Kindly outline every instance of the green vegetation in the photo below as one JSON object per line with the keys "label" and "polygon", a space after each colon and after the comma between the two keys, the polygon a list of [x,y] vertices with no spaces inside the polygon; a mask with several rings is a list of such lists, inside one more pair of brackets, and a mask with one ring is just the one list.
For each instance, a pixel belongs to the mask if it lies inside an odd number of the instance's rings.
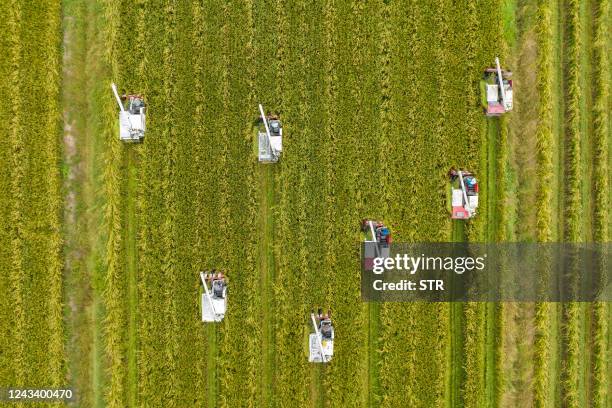
{"label": "green vegetation", "polygon": [[538,124],[536,133],[537,141],[537,152],[538,174],[540,179],[537,200],[537,239],[541,242],[550,242],[552,238],[552,212],[551,205],[553,194],[553,131],[552,127],[553,105],[553,66],[552,53],[553,41],[551,7],[549,1],[540,1],[538,6],[536,25],[540,30],[537,34],[538,44],[538,57],[537,66],[539,75],[537,84],[538,98]]}
{"label": "green vegetation", "polygon": [[594,52],[593,71],[594,71],[593,136],[594,165],[593,172],[594,186],[593,190],[594,194],[594,241],[605,242],[609,240],[609,180],[610,106],[610,99],[609,32],[609,4],[607,0],[597,2],[593,44]]}
{"label": "green vegetation", "polygon": [[0,342],[0,384],[19,386],[63,386],[65,373],[65,348],[63,264],[62,252],[61,147],[60,129],[61,123],[60,83],[61,75],[61,11],[58,2],[45,1],[33,4],[11,0],[0,5],[0,28],[3,34],[0,46],[3,57],[0,66],[0,120],[0,215],[2,222],[0,237],[1,305]]}
{"label": "green vegetation", "polygon": [[[610,201],[609,176],[610,172],[609,159],[610,130],[609,126],[610,111],[609,94],[610,90],[609,43],[609,24],[610,8],[608,0],[601,0],[594,3],[595,25],[594,23],[593,46],[594,55],[593,60],[594,97],[593,108],[593,198],[594,212],[593,239],[597,242],[609,242],[609,205]],[[609,371],[609,304],[600,302],[593,305],[593,376],[592,400],[594,408],[605,407],[609,402],[609,390],[610,384]]]}
{"label": "green vegetation", "polygon": [[[368,2],[258,1],[170,1],[64,0],[64,4],[12,0],[0,4],[0,51],[0,158],[0,259],[0,321],[0,384],[62,385],[66,377],[77,388],[79,406],[273,407],[374,406],[390,407],[605,406],[609,404],[609,305],[456,303],[366,304],[361,301],[358,264],[359,222],[364,216],[384,220],[398,242],[609,241],[609,0],[536,0]],[[514,112],[501,118],[483,117],[479,81],[496,56],[515,73]],[[478,216],[469,222],[450,222],[447,209],[449,167],[468,169],[477,174],[481,189]],[[125,144],[118,139],[117,106],[109,90],[111,81],[127,92],[143,94],[148,105],[145,143]],[[281,116],[285,136],[283,157],[277,165],[257,164],[254,145],[258,103]],[[229,309],[223,323],[204,325],[200,320],[200,270],[225,270],[229,283]],[[314,308],[331,309],[337,336],[333,361],[325,366],[307,363],[308,314]],[[60,95],[62,12],[66,35],[63,104]],[[59,138],[62,113],[67,122],[64,162]]]}
{"label": "green vegetation", "polygon": [[[536,206],[536,220],[537,224],[536,233],[537,240],[541,242],[549,242],[553,240],[553,220],[551,204],[554,192],[553,183],[553,145],[554,141],[553,130],[553,62],[552,58],[553,36],[553,23],[551,1],[540,1],[537,8],[536,28],[538,27],[537,37],[538,53],[537,65],[538,73],[537,89],[538,97],[538,124],[536,129],[537,147],[537,172],[539,179]],[[551,310],[554,306],[544,303],[540,303],[535,306],[535,320],[536,336],[535,340],[534,389],[534,397],[533,402],[535,407],[547,407],[551,388],[550,379],[551,342],[553,338],[550,332],[552,315]]]}
{"label": "green vegetation", "polygon": [[580,122],[580,99],[582,94],[580,84],[580,40],[581,36],[580,5],[579,0],[569,0],[565,9],[566,35],[566,51],[565,72],[567,85],[565,97],[566,120],[565,125],[565,178],[564,182],[565,188],[565,239],[570,242],[576,242],[581,239],[580,216],[581,209],[580,200],[580,185],[581,181],[580,150],[581,135]]}

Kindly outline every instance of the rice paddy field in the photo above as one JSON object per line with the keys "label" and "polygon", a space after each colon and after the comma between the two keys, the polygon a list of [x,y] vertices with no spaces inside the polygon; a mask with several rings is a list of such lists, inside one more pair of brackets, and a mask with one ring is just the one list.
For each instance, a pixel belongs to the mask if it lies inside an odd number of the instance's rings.
{"label": "rice paddy field", "polygon": [[[611,369],[610,303],[363,303],[360,288],[360,221],[367,217],[385,220],[397,242],[610,242],[610,6],[608,0],[406,0],[402,1],[154,0],[6,0],[0,8],[0,160],[0,387],[73,387],[76,397],[71,407],[610,407]],[[479,81],[497,55],[514,76],[514,111],[501,117],[487,118],[481,109]],[[480,213],[471,221],[451,221],[447,208],[450,167],[470,168],[480,179]],[[126,144],[118,139],[117,108],[109,84],[145,96],[148,126],[143,144]],[[201,323],[199,270],[225,270],[229,281],[228,313],[221,324]],[[334,358],[329,364],[308,364],[309,313],[319,307],[331,309],[336,333]],[[283,155],[278,164],[258,164],[255,145],[259,103],[280,115],[283,125]]]}

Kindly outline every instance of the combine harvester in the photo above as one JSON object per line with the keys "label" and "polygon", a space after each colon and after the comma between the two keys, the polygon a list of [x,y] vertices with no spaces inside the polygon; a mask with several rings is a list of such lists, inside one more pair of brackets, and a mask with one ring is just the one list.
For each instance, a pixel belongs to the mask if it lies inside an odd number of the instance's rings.
{"label": "combine harvester", "polygon": [[[125,94],[120,97],[117,91],[116,85],[112,82],[111,87],[120,109],[119,116],[119,136],[121,141],[128,142],[140,142],[144,139],[145,131],[145,111],[146,107],[142,96],[138,94]],[[127,106],[124,106],[124,101],[127,102]]]}
{"label": "combine harvester", "polygon": [[[224,318],[227,306],[227,283],[224,275],[213,270],[210,272],[200,272],[200,275],[204,290],[201,296],[202,320],[204,322],[221,322]],[[210,291],[209,288],[208,283],[210,283]]]}
{"label": "combine harvester", "polygon": [[478,205],[478,199],[479,189],[477,179],[472,173],[460,170],[451,169],[449,172],[449,176],[451,184],[451,219],[469,219],[475,216]]}
{"label": "combine harvester", "polygon": [[322,363],[327,363],[332,359],[334,351],[334,341],[335,335],[334,328],[331,321],[331,314],[330,310],[326,315],[322,314],[322,310],[320,308],[316,316],[313,311],[311,314],[311,319],[315,333],[311,333],[309,337],[309,362]]}
{"label": "combine harvester", "polygon": [[259,109],[262,122],[264,127],[263,132],[259,129],[258,134],[258,160],[262,163],[277,163],[282,152],[282,126],[280,121],[276,115],[266,116],[263,108],[261,104],[259,104]]}
{"label": "combine harvester", "polygon": [[[391,233],[389,228],[385,226],[383,222],[366,219],[361,221],[361,229],[365,236],[364,243],[374,243],[377,245],[366,245],[366,258],[380,257],[385,258],[389,257],[391,238]],[[374,254],[370,253],[370,248],[374,249]]]}
{"label": "combine harvester", "polygon": [[496,67],[490,67],[485,70],[483,78],[480,83],[481,93],[481,102],[486,116],[499,116],[513,109],[513,103],[512,72],[501,70],[500,65],[499,58],[495,57]]}

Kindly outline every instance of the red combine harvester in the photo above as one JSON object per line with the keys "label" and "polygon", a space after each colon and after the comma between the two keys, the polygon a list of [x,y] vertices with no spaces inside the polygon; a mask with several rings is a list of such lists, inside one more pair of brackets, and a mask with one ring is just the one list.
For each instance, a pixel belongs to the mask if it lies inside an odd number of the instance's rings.
{"label": "red combine harvester", "polygon": [[481,95],[481,102],[486,116],[499,116],[513,109],[513,89],[512,72],[501,69],[499,60],[496,56],[495,61],[497,66],[486,68],[482,80],[480,81]]}

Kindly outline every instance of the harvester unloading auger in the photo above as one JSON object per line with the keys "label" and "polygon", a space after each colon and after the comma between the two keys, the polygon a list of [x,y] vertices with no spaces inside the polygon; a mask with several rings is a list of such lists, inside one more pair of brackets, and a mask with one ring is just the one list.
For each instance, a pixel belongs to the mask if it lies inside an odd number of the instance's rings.
{"label": "harvester unloading auger", "polygon": [[469,219],[475,216],[478,203],[479,186],[476,177],[470,172],[452,169],[449,172],[449,176],[451,183],[451,219]]}
{"label": "harvester unloading auger", "polygon": [[266,116],[263,108],[261,104],[258,104],[262,122],[264,127],[264,131],[258,131],[258,161],[264,163],[277,163],[282,152],[282,124],[276,115]]}
{"label": "harvester unloading auger", "polygon": [[309,362],[322,363],[327,363],[332,359],[334,351],[334,343],[335,333],[331,318],[331,312],[329,311],[325,314],[323,314],[320,308],[316,316],[313,309],[311,316],[311,320],[313,325],[314,333],[311,333],[309,337]]}
{"label": "harvester unloading auger", "polygon": [[[203,322],[219,322],[223,320],[227,309],[227,283],[224,274],[213,270],[209,272],[200,272],[200,275],[204,290],[201,297],[202,319]],[[208,284],[208,283],[210,283],[210,290]]]}
{"label": "harvester unloading auger", "polygon": [[[121,141],[128,142],[140,142],[144,138],[146,126],[145,125],[145,112],[146,106],[143,97],[138,94],[125,94],[120,97],[117,91],[116,85],[112,82],[111,86],[112,90],[120,109],[119,116],[119,136]],[[124,106],[124,101],[127,102],[127,106]]]}
{"label": "harvester unloading auger", "polygon": [[482,104],[484,111],[487,116],[499,116],[513,109],[513,89],[512,72],[501,69],[498,56],[495,58],[496,66],[487,68],[485,70],[483,78],[480,83]]}

